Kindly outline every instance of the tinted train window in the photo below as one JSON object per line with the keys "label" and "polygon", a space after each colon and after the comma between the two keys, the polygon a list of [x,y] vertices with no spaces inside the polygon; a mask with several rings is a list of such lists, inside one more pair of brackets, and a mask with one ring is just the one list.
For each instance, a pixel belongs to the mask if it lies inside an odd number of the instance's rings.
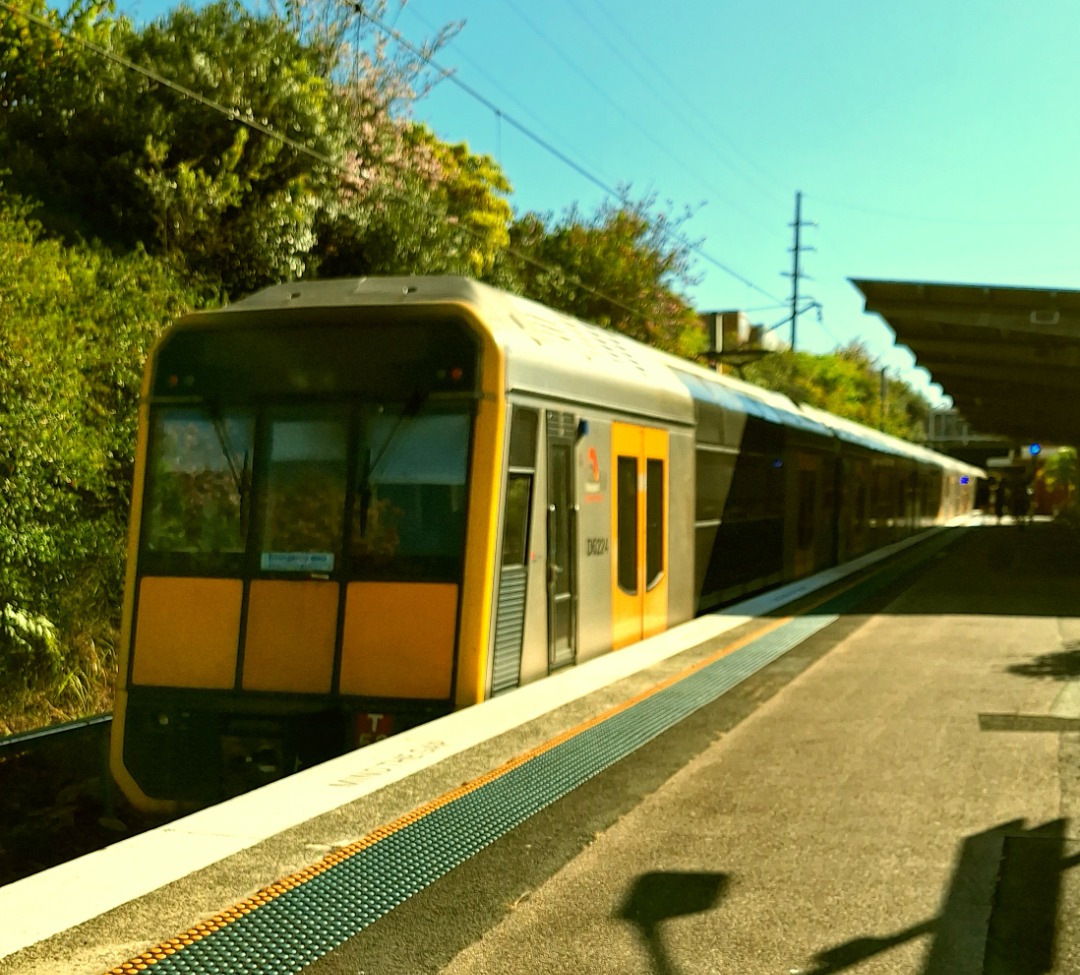
{"label": "tinted train window", "polygon": [[466,487],[470,418],[466,413],[434,413],[412,416],[388,409],[370,415],[360,434],[356,498],[352,517],[351,552],[353,571],[362,577],[395,578],[457,578],[465,531]]}
{"label": "tinted train window", "polygon": [[512,467],[534,469],[536,461],[537,436],[538,428],[538,414],[536,410],[515,406],[512,416],[509,464]]}
{"label": "tinted train window", "polygon": [[346,424],[344,419],[310,414],[306,418],[293,414],[279,415],[270,422],[269,449],[262,512],[260,568],[265,571],[332,572],[337,566],[341,551],[346,485]]}
{"label": "tinted train window", "polygon": [[728,496],[735,467],[735,459],[732,455],[698,449],[696,456],[696,517],[698,521],[719,520],[724,516],[724,503]]}
{"label": "tinted train window", "polygon": [[646,570],[647,588],[652,589],[661,579],[664,571],[663,548],[663,540],[664,526],[663,522],[665,481],[664,474],[664,464],[663,460],[649,459],[647,463],[646,476]]}
{"label": "tinted train window", "polygon": [[630,594],[636,594],[638,590],[638,507],[637,458],[619,456],[617,462],[617,504],[618,554],[617,577],[619,588]]}
{"label": "tinted train window", "polygon": [[798,480],[798,506],[797,543],[799,548],[807,548],[813,543],[815,527],[816,473],[811,470],[800,470]]}
{"label": "tinted train window", "polygon": [[229,568],[237,570],[245,545],[255,423],[252,413],[245,411],[227,411],[214,415],[203,409],[173,409],[157,411],[151,423],[149,451],[148,488],[142,543],[149,559],[177,570],[186,566],[194,569]]}
{"label": "tinted train window", "polygon": [[528,533],[532,491],[533,475],[528,473],[510,473],[508,478],[503,536],[502,565],[526,565],[528,561]]}

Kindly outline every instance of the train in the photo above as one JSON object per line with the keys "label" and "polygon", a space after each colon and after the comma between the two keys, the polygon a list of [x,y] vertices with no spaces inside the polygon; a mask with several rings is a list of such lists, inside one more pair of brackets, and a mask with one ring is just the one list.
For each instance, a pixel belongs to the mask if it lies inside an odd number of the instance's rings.
{"label": "train", "polygon": [[973,510],[980,469],[852,423],[467,278],[419,276],[305,281],[275,285],[225,307],[182,317],[163,334],[148,357],[142,386],[110,762],[113,776],[128,800],[143,810],[168,813],[208,804],[628,645],[755,592],[823,570]]}

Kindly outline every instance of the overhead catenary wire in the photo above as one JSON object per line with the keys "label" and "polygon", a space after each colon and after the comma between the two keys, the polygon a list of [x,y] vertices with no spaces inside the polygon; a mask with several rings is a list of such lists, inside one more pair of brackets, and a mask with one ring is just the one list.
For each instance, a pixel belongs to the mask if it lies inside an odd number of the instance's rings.
{"label": "overhead catenary wire", "polygon": [[[715,192],[715,185],[705,176],[688,164],[686,157],[675,153],[667,143],[657,138],[653,127],[642,124],[639,119],[629,114],[621,104],[586,71],[567,54],[562,45],[543,29],[513,0],[502,0],[534,33],[543,40],[558,57],[565,64],[624,120],[632,126],[648,142],[702,184]],[[717,193],[730,208],[740,213],[752,223],[757,223],[756,218],[740,205]],[[581,12],[577,11],[579,16],[584,16]]]}
{"label": "overhead catenary wire", "polygon": [[[282,143],[297,152],[321,162],[340,174],[351,179],[362,178],[324,153],[279,132],[269,125],[256,119],[250,111],[246,112],[227,106],[126,57],[70,32],[38,15],[16,6],[8,0],[0,0],[0,7],[95,53],[151,80],[224,116],[233,122],[244,125]],[[556,268],[512,247],[506,247],[507,253],[541,270],[566,274],[576,286],[645,322],[651,321],[651,316],[588,284],[561,268]],[[425,209],[406,195],[389,189],[389,195],[410,206]],[[478,240],[484,240],[482,235],[461,224],[456,224],[455,229]]]}
{"label": "overhead catenary wire", "polygon": [[696,117],[688,116],[682,109],[682,103],[687,101],[685,93],[681,91],[679,86],[655,60],[649,51],[640,45],[621,19],[613,14],[600,0],[592,0],[592,4],[622,37],[633,50],[635,58],[632,62],[622,47],[612,42],[605,32],[586,14],[583,3],[563,0],[577,16],[581,18],[617,57],[633,71],[638,72],[642,64],[646,65],[667,89],[674,95],[674,99],[666,103],[668,110],[678,117],[695,132],[695,136],[703,141],[712,141],[715,148],[714,136],[719,136],[729,149],[727,166],[775,203],[778,199],[750,174],[744,171],[731,160],[730,154],[737,155],[775,186],[782,187],[781,183],[759,164],[736,146],[734,142],[712,124],[707,124],[702,132],[701,123],[704,115],[692,105],[687,106]]}
{"label": "overhead catenary wire", "polygon": [[[410,54],[424,61],[444,79],[456,86],[532,141],[572,168],[590,182],[621,203],[626,204],[625,194],[612,187],[558,150],[545,140],[469,85],[459,79],[453,71],[442,66],[400,33],[365,10],[362,4],[351,0],[342,1],[407,50]],[[783,302],[780,298],[733,269],[728,265],[702,250],[700,246],[679,235],[668,233],[669,237],[703,260],[727,274],[746,287],[774,301]]]}

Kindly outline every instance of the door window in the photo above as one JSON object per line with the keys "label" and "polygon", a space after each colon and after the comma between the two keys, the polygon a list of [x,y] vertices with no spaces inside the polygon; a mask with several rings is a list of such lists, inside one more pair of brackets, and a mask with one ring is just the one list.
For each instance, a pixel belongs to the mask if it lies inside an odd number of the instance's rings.
{"label": "door window", "polygon": [[637,458],[620,456],[617,460],[617,531],[618,553],[617,576],[619,588],[631,595],[638,593],[638,489]]}
{"label": "door window", "polygon": [[657,459],[648,459],[646,469],[646,587],[649,591],[656,586],[664,574],[664,545],[664,461]]}

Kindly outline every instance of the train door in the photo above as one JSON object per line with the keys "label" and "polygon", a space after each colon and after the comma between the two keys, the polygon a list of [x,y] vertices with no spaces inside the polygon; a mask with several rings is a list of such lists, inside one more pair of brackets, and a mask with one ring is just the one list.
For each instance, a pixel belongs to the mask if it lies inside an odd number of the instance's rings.
{"label": "train door", "polygon": [[575,488],[574,483],[576,422],[572,414],[549,411],[547,415],[548,486],[547,533],[547,560],[549,669],[553,670],[574,662],[576,654],[576,559]]}
{"label": "train door", "polygon": [[667,624],[668,584],[668,487],[668,435],[666,431],[618,423],[611,425],[616,491],[613,508],[613,578],[612,582],[613,648],[624,646],[664,630]]}

